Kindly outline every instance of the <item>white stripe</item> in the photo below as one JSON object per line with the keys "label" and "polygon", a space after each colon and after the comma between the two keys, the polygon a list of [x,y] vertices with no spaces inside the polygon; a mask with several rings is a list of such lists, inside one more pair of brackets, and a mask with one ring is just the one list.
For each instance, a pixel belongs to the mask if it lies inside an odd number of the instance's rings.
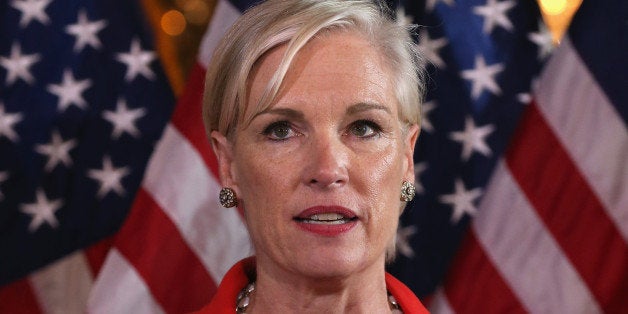
{"label": "white stripe", "polygon": [[144,282],[135,270],[121,254],[113,247],[109,253],[95,284],[89,299],[87,313],[101,313],[105,314],[114,313],[159,314],[164,312],[159,305],[155,303]]}
{"label": "white stripe", "polygon": [[440,287],[435,293],[429,307],[429,312],[433,314],[451,314],[455,313],[448,301],[444,292]]}
{"label": "white stripe", "polygon": [[58,314],[62,314],[84,313],[85,307],[87,302],[89,291],[93,283],[92,273],[82,252],[77,252],[47,266],[41,270],[34,273],[29,277],[30,284],[33,289],[35,294],[44,313]]}
{"label": "white stripe", "polygon": [[[536,96],[541,111],[586,180],[599,198],[624,239],[628,242],[628,130],[612,104],[600,88],[571,44],[569,38],[565,38],[553,57],[547,65],[542,76]],[[626,74],[621,72],[618,77]]]}
{"label": "white stripe", "polygon": [[477,235],[479,243],[493,262],[494,266],[528,310],[533,313],[601,313],[600,307],[570,262],[564,255],[554,238],[550,235],[532,207],[513,179],[502,160],[496,167],[490,183],[480,205],[482,209],[472,222],[472,227]]}
{"label": "white stripe", "polygon": [[241,259],[253,253],[246,228],[236,209],[224,209],[219,203],[218,198],[220,187],[198,153],[191,145],[170,123],[166,129],[148,165],[143,185],[146,190],[166,213],[177,227],[190,247],[199,257],[213,278],[219,282],[231,266]]}
{"label": "white stripe", "polygon": [[219,0],[217,4],[213,15],[204,37],[199,48],[198,62],[206,68],[210,61],[212,54],[220,40],[229,28],[241,14],[239,10],[232,5],[229,1],[223,0]]}

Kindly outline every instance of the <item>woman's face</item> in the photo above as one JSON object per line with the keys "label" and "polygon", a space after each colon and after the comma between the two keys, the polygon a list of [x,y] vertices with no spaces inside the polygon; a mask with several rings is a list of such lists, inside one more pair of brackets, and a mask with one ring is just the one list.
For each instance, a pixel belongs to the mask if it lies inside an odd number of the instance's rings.
{"label": "woman's face", "polygon": [[[386,249],[394,239],[401,207],[400,194],[402,180],[413,182],[412,154],[419,127],[413,125],[404,133],[398,117],[398,106],[390,73],[379,52],[357,34],[336,32],[312,40],[299,52],[285,78],[278,96],[268,109],[257,114],[249,125],[239,125],[231,142],[216,131],[211,136],[219,159],[222,184],[235,190],[245,213],[247,225],[256,251],[258,265],[269,272],[286,272],[313,277],[332,277],[345,276],[372,268],[383,269]],[[283,55],[285,47],[277,47],[261,59],[250,80],[248,106],[256,106]]]}

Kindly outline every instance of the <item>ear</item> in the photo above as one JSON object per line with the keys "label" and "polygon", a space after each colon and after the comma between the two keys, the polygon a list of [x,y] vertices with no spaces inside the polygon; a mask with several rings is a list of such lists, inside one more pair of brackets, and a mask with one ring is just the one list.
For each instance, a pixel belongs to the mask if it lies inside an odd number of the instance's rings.
{"label": "ear", "polygon": [[406,162],[406,169],[404,175],[404,180],[413,183],[415,182],[414,165],[414,158],[413,160],[415,145],[420,132],[419,126],[417,124],[413,124],[409,126],[409,127],[405,136],[404,143],[405,143],[404,150],[404,155]]}
{"label": "ear", "polygon": [[211,142],[213,151],[217,158],[220,180],[222,187],[228,187],[234,189],[237,194],[238,192],[236,182],[237,182],[233,168],[234,162],[233,156],[234,156],[232,143],[221,133],[217,131],[211,131]]}

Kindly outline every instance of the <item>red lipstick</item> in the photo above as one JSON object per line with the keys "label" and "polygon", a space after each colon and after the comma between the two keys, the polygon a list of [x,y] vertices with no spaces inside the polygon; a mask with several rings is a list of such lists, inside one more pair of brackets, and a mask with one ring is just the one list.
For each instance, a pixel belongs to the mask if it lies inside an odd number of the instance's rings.
{"label": "red lipstick", "polygon": [[344,207],[338,206],[317,206],[306,209],[293,218],[298,227],[306,231],[316,234],[330,237],[337,236],[350,230],[357,224],[357,215],[352,211]]}

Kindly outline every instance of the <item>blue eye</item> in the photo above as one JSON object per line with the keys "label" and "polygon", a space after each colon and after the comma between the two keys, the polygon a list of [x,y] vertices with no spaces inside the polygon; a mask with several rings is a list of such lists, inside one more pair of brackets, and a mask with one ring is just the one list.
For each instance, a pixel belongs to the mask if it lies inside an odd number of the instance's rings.
{"label": "blue eye", "polygon": [[272,140],[284,140],[289,138],[295,136],[295,132],[292,128],[289,122],[285,121],[278,121],[271,124],[265,128],[262,134],[268,137]]}
{"label": "blue eye", "polygon": [[353,135],[362,138],[369,138],[377,135],[381,133],[381,128],[375,122],[367,120],[359,120],[352,123],[349,128],[349,132]]}

